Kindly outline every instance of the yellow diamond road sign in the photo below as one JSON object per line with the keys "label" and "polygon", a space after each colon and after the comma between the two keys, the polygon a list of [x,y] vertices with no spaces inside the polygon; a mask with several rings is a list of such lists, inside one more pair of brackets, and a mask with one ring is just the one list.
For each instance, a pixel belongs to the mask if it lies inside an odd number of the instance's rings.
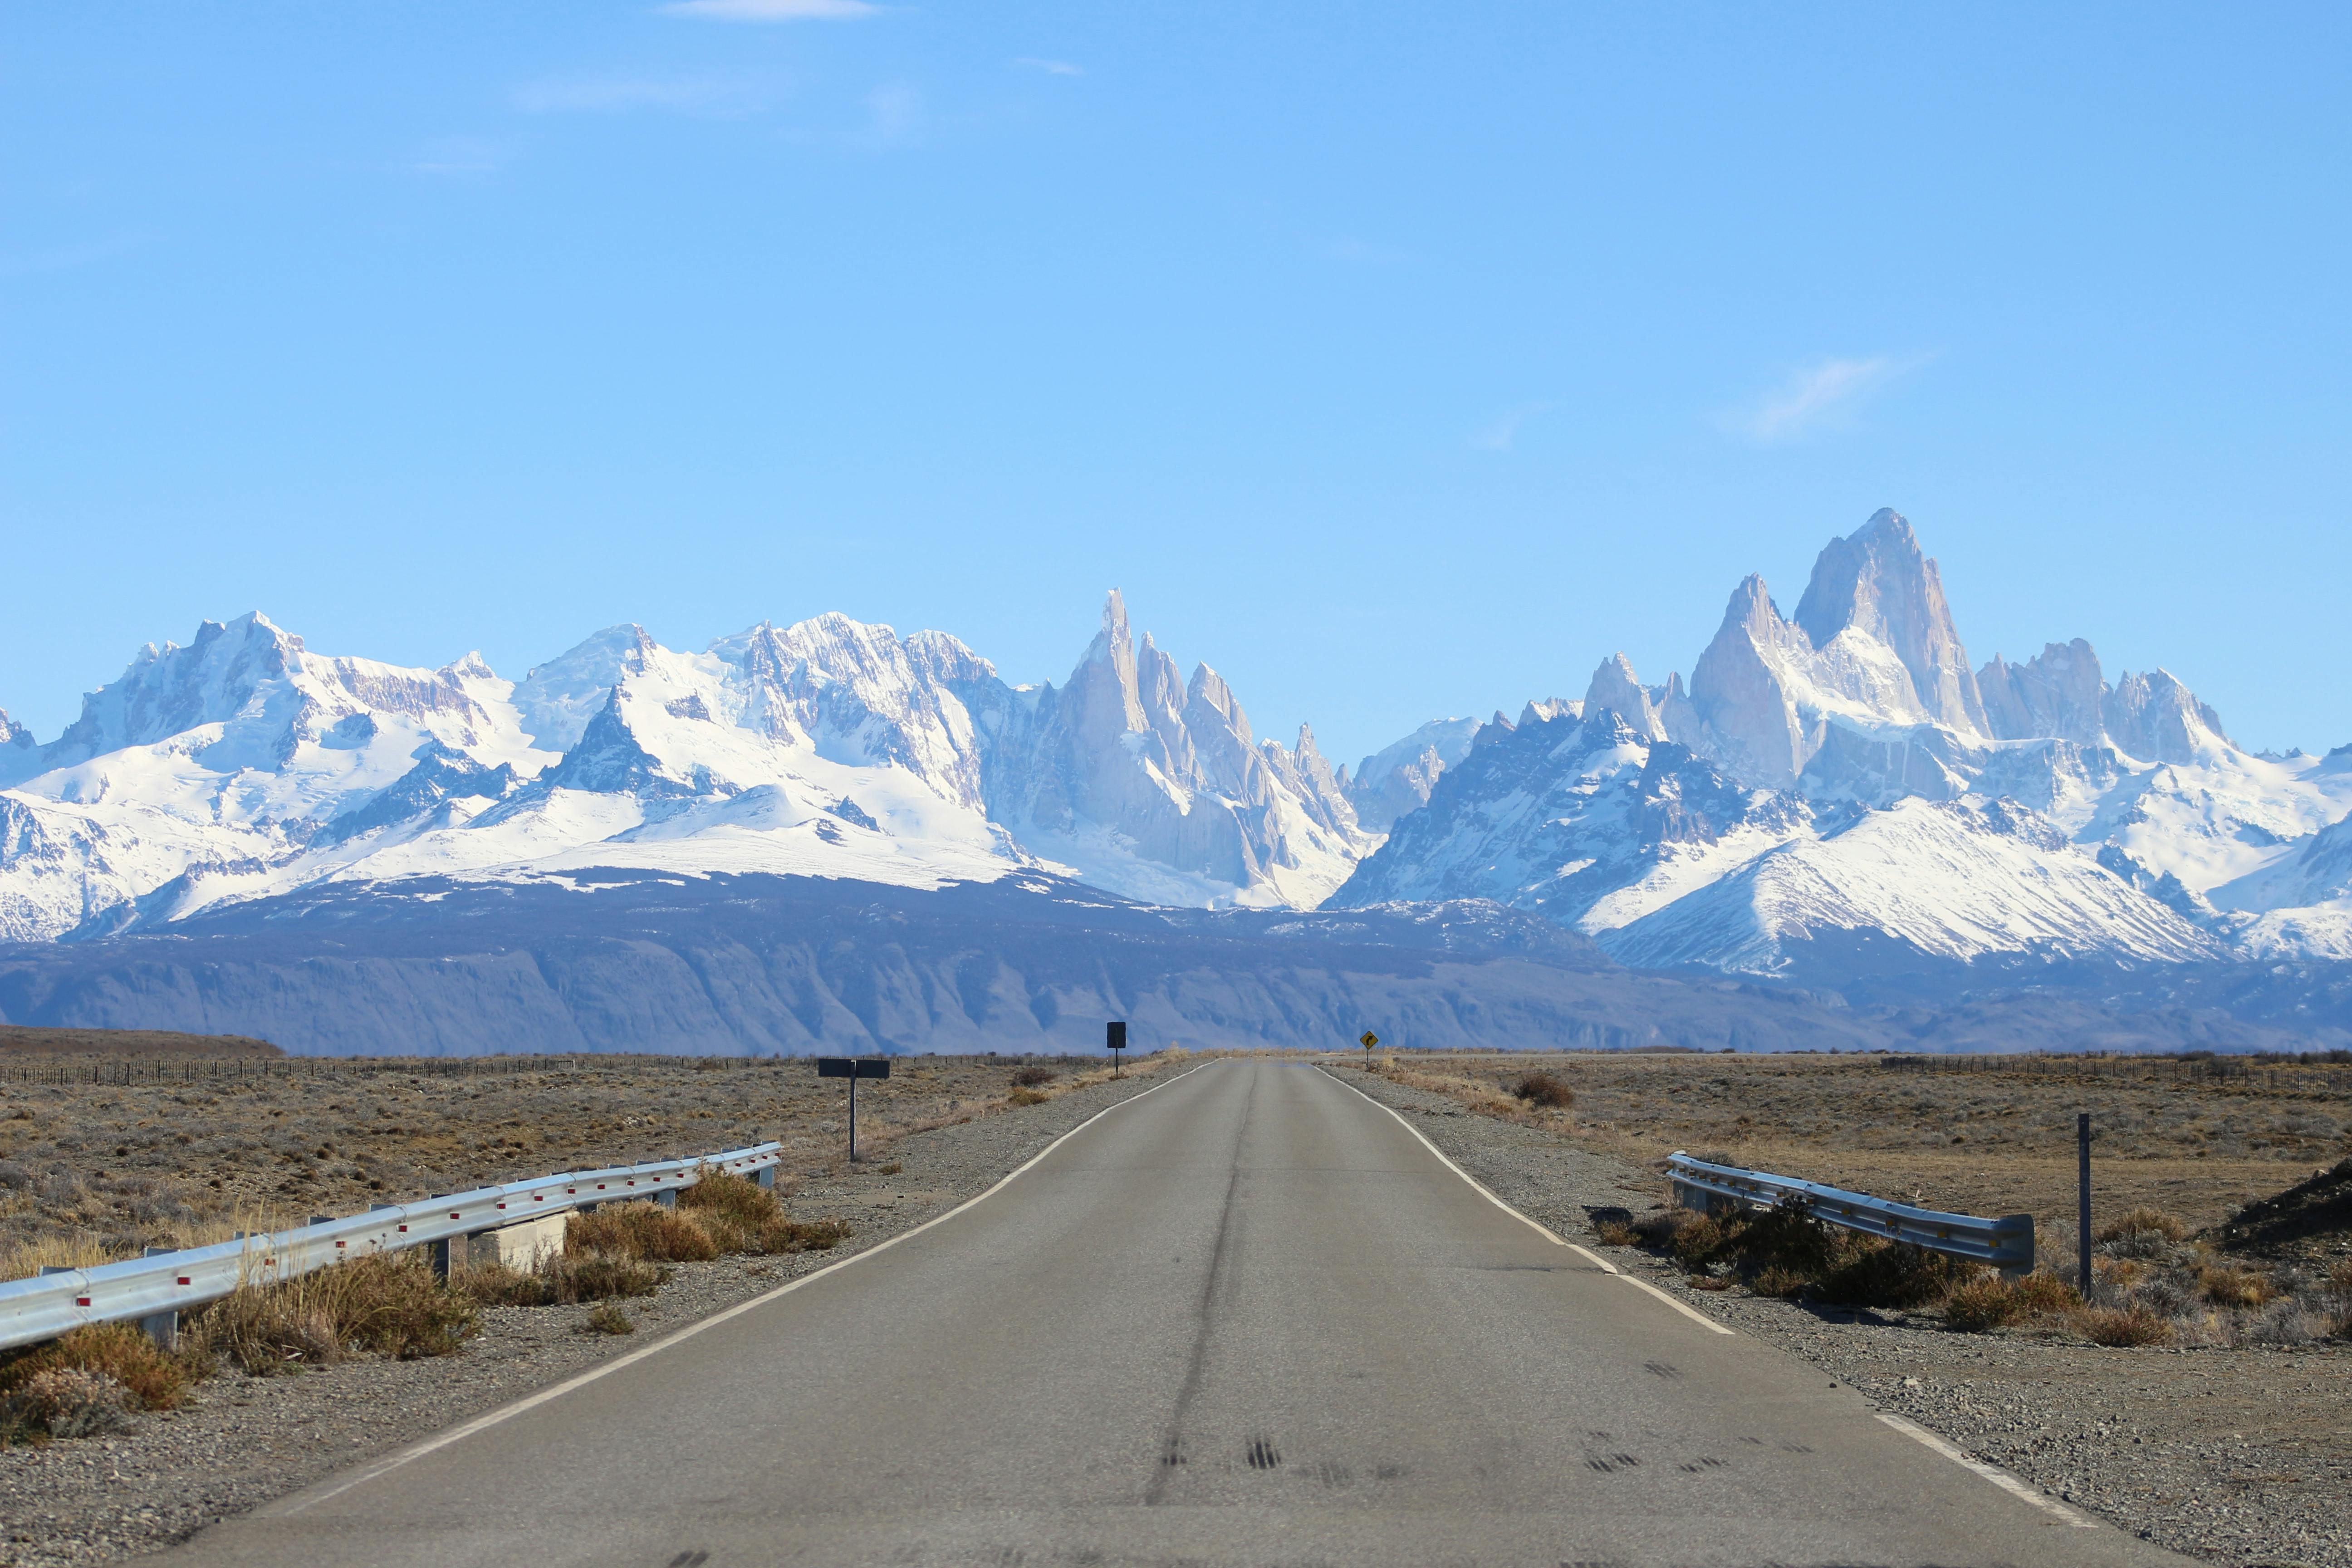
{"label": "yellow diamond road sign", "polygon": [[1374,1047],[1379,1042],[1379,1037],[1371,1031],[1368,1030],[1360,1037],[1361,1046],[1368,1049]]}

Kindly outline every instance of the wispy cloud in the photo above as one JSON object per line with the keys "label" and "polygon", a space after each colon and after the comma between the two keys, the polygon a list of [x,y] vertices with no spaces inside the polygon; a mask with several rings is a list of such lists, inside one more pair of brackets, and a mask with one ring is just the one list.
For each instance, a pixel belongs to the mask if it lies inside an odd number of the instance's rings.
{"label": "wispy cloud", "polygon": [[655,110],[694,114],[736,115],[757,112],[762,106],[761,95],[741,83],[705,80],[590,79],[532,84],[518,89],[512,96],[516,107],[527,112],[622,112],[638,110]]}
{"label": "wispy cloud", "polygon": [[1830,358],[1795,371],[1781,386],[1733,415],[1727,420],[1732,428],[1758,441],[1770,443],[1790,440],[1845,422],[1859,405],[1885,388],[1891,382],[1925,362],[1924,358],[1901,360],[1885,355],[1866,358]]}
{"label": "wispy cloud", "polygon": [[869,117],[869,136],[873,141],[885,144],[898,144],[915,140],[922,131],[925,116],[923,97],[918,89],[905,84],[887,84],[867,94],[866,106]]}
{"label": "wispy cloud", "polygon": [[149,242],[145,235],[125,234],[103,239],[0,258],[0,277],[19,277],[43,273],[70,270],[139,250]]}
{"label": "wispy cloud", "polygon": [[1493,451],[1508,451],[1514,447],[1517,435],[1528,421],[1553,406],[1549,401],[1539,401],[1520,405],[1506,412],[1470,437],[1470,445],[1480,449]]}
{"label": "wispy cloud", "polygon": [[475,138],[454,137],[438,139],[427,144],[421,156],[408,164],[413,173],[446,177],[479,178],[497,173],[509,161],[509,150],[502,143]]}
{"label": "wispy cloud", "polygon": [[878,14],[883,7],[859,0],[676,0],[655,8],[663,14],[713,20],[751,23],[784,23],[803,21],[858,19]]}
{"label": "wispy cloud", "polygon": [[1032,57],[1020,57],[1012,62],[1014,67],[1041,72],[1048,75],[1076,77],[1086,74],[1082,67],[1075,63],[1062,60]]}
{"label": "wispy cloud", "polygon": [[1365,241],[1352,237],[1342,237],[1324,243],[1321,247],[1322,254],[1329,259],[1358,266],[1379,266],[1398,264],[1411,260],[1410,254],[1401,249]]}

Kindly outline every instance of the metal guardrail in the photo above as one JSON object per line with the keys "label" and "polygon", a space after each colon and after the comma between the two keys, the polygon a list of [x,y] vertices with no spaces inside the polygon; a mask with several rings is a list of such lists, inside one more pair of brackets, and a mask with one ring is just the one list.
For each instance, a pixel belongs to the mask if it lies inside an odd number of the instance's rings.
{"label": "metal guardrail", "polygon": [[363,1215],[208,1246],[0,1283],[0,1350],[37,1342],[89,1323],[163,1318],[220,1300],[246,1284],[266,1284],[299,1276],[344,1259],[475,1235],[604,1203],[662,1196],[695,1184],[704,1168],[751,1176],[777,1164],[782,1145],[770,1142],[722,1153],[550,1176],[399,1205],[381,1205]]}
{"label": "metal guardrail", "polygon": [[2034,1222],[2031,1214],[1989,1218],[1920,1208],[1798,1179],[1703,1162],[1678,1151],[1667,1162],[1676,1201],[1705,1211],[1718,1198],[1768,1208],[1788,1200],[1801,1201],[1813,1218],[1845,1228],[1995,1266],[2005,1272],[2028,1272],[2034,1263]]}

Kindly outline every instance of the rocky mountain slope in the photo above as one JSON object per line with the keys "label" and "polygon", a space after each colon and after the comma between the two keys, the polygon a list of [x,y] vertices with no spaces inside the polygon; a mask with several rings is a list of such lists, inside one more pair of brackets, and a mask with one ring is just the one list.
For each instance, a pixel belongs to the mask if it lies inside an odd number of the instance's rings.
{"label": "rocky mountain slope", "polygon": [[924,888],[999,878],[1023,867],[1065,869],[1111,890],[1178,905],[1318,904],[1378,839],[1359,827],[1346,787],[1303,728],[1295,749],[1256,738],[1237,696],[1204,664],[1186,681],[1147,634],[1138,643],[1113,593],[1099,633],[1065,687],[1013,688],[956,638],[930,631],[906,637],[833,614],[782,629],[764,623],[695,654],[662,648],[636,626],[612,627],[511,683],[471,656],[436,671],[320,657],[258,614],[203,626],[188,647],[146,648],[121,678],[87,699],[81,719],[45,747],[12,726],[0,748],[0,939],[88,938],[326,881],[376,882],[423,875],[493,879],[599,867],[829,876]]}
{"label": "rocky mountain slope", "polygon": [[1703,967],[1836,984],[1887,964],[1967,965],[1995,955],[2053,963],[2184,964],[2242,958],[2352,956],[2352,747],[2323,758],[2251,756],[2229,741],[2218,714],[2165,670],[2124,675],[2110,684],[2087,642],[2054,643],[2021,665],[1996,658],[1972,672],[1937,571],[1903,518],[1884,510],[1824,549],[1793,616],[1783,616],[1759,577],[1742,582],[1690,679],[1644,687],[1621,655],[1601,664],[1580,702],[1531,705],[1516,727],[1496,718],[1333,899],[1332,908],[1429,897],[1494,899],[1573,925],[1630,964]]}

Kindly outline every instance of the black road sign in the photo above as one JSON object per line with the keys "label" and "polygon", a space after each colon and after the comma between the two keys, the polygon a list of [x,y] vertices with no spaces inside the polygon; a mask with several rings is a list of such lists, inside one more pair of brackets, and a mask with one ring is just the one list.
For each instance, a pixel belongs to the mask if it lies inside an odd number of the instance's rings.
{"label": "black road sign", "polygon": [[818,1058],[817,1064],[820,1077],[850,1079],[848,1092],[848,1154],[853,1163],[856,1161],[856,1082],[861,1079],[887,1079],[890,1075],[889,1058]]}
{"label": "black road sign", "polygon": [[1107,1023],[1107,1048],[1113,1051],[1123,1050],[1126,1047],[1127,1026],[1125,1021],[1111,1021]]}
{"label": "black road sign", "polygon": [[885,1079],[890,1077],[890,1063],[887,1058],[873,1059],[862,1058],[820,1058],[817,1061],[819,1077],[825,1078]]}

